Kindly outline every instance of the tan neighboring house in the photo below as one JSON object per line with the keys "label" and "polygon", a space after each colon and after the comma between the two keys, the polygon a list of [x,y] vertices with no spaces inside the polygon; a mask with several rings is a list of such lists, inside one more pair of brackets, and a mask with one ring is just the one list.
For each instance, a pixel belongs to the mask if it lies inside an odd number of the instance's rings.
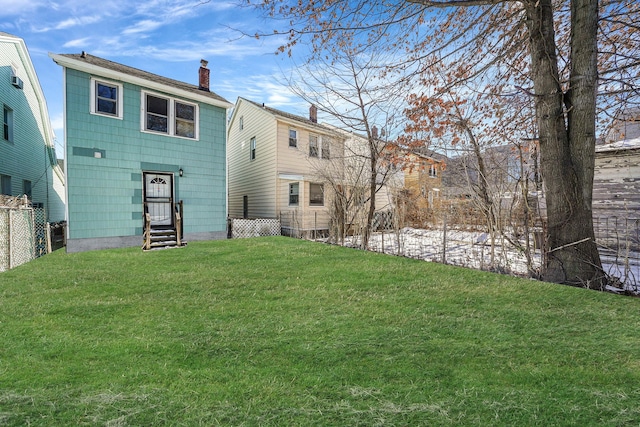
{"label": "tan neighboring house", "polygon": [[403,181],[404,187],[409,193],[413,197],[417,200],[417,204],[419,208],[433,208],[435,203],[440,199],[442,187],[442,174],[446,165],[444,159],[439,159],[434,156],[430,156],[415,152],[407,152],[404,157],[402,167],[404,177]]}
{"label": "tan neighboring house", "polygon": [[283,233],[296,235],[305,234],[317,230],[324,232],[329,229],[332,197],[332,183],[341,182],[343,171],[342,161],[344,153],[342,136],[334,130],[317,122],[317,110],[312,105],[309,117],[298,116],[240,97],[237,101],[228,125],[227,151],[228,155],[228,212],[230,218],[280,218]]}
{"label": "tan neighboring house", "polygon": [[399,201],[402,207],[401,216],[406,224],[415,227],[426,227],[432,225],[436,222],[439,208],[444,198],[442,184],[442,177],[445,166],[444,156],[437,157],[413,151],[395,153],[397,160],[397,166],[400,170],[402,189]]}

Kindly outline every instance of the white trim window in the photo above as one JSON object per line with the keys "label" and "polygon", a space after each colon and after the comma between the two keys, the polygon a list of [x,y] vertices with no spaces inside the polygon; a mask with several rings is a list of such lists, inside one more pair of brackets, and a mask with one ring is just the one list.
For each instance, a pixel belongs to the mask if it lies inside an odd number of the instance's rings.
{"label": "white trim window", "polygon": [[250,140],[249,146],[250,148],[250,160],[255,160],[256,158],[256,137],[252,137]]}
{"label": "white trim window", "polygon": [[318,141],[319,137],[316,135],[310,134],[309,137],[309,156],[311,157],[315,157],[317,158],[319,154],[319,149],[318,151],[319,146]]}
{"label": "white trim window", "polygon": [[195,138],[196,131],[195,129],[196,119],[195,121],[196,113],[196,105],[177,101],[174,101],[175,111],[175,135],[178,136],[188,138]]}
{"label": "white trim window", "polygon": [[145,132],[165,134],[171,136],[198,140],[199,109],[197,104],[190,103],[153,93],[143,91],[141,102],[142,107],[141,122],[141,130]]}
{"label": "white trim window", "polygon": [[330,159],[330,154],[331,148],[330,150],[331,144],[331,139],[327,137],[322,137],[321,152],[321,158],[324,159]]}
{"label": "white trim window", "polygon": [[437,176],[437,166],[434,164],[429,164],[429,167],[428,176],[432,178],[436,178]]}
{"label": "white trim window", "polygon": [[145,125],[144,129],[148,131],[163,133],[168,134],[169,132],[169,99],[148,94],[144,97]]}
{"label": "white trim window", "polygon": [[91,114],[101,115],[115,118],[122,119],[123,115],[123,100],[123,88],[122,84],[91,78],[91,101],[90,110]]}
{"label": "white trim window", "polygon": [[324,185],[319,183],[309,183],[309,206],[324,206]]}
{"label": "white trim window", "polygon": [[298,206],[299,204],[299,184],[300,183],[296,182],[294,183],[290,183],[289,186],[289,206]]}
{"label": "white trim window", "polygon": [[312,157],[326,159],[330,159],[330,147],[331,141],[329,137],[321,136],[310,134],[309,139],[309,156]]}
{"label": "white trim window", "polygon": [[295,129],[289,129],[289,147],[293,148],[297,148],[298,143],[297,130]]}
{"label": "white trim window", "polygon": [[13,110],[4,104],[3,109],[3,139],[9,142],[13,142]]}

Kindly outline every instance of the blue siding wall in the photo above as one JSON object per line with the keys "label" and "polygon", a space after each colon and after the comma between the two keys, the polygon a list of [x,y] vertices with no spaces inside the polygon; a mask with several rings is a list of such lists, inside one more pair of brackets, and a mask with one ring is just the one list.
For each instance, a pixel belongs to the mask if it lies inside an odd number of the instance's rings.
{"label": "blue siding wall", "polygon": [[[91,75],[76,70],[66,69],[66,119],[69,240],[78,239],[132,236],[142,236],[143,188],[142,171],[173,172],[175,177],[175,197],[184,202],[184,232],[188,239],[190,233],[224,233],[226,229],[225,159],[226,109],[199,103],[199,141],[140,132],[141,87],[123,83],[123,119],[90,114],[90,95]],[[184,177],[178,177],[178,168],[184,169]],[[97,151],[102,158],[94,157]]]}
{"label": "blue siding wall", "polygon": [[[12,141],[4,140],[4,132],[0,133],[0,175],[10,176],[11,188],[7,195],[20,196],[24,194],[23,181],[30,181],[32,186],[31,198],[34,203],[42,204],[47,209],[48,221],[59,221],[64,219],[64,202],[54,190],[54,180],[62,186],[61,179],[53,173],[48,151],[45,124],[50,118],[41,114],[40,101],[37,95],[38,88],[34,87],[37,82],[32,83],[25,69],[28,64],[22,62],[29,60],[20,55],[17,43],[0,41],[0,109],[6,107],[12,110]],[[17,75],[23,82],[23,88],[19,89],[11,85],[12,63],[17,65]]]}

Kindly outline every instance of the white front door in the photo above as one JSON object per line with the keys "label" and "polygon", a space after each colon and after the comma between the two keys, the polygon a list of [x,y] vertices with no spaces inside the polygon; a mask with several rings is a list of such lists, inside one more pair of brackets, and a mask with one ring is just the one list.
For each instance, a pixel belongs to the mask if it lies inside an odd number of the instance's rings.
{"label": "white front door", "polygon": [[169,226],[173,225],[173,174],[149,173],[144,173],[145,193],[145,198],[144,202],[146,207],[146,211],[150,214],[152,226]]}

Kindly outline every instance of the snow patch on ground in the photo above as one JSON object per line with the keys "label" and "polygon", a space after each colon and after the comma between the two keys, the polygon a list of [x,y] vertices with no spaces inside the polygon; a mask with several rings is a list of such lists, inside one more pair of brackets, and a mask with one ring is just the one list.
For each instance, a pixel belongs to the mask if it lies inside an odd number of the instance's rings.
{"label": "snow patch on ground", "polygon": [[[541,266],[541,255],[539,250],[532,251],[531,262],[529,266],[525,254],[503,239],[498,239],[494,242],[493,251],[488,233],[448,229],[446,233],[442,230],[429,230],[406,227],[396,232],[379,232],[372,235],[369,242],[369,250],[395,255],[436,262],[444,262],[448,264],[521,276],[534,277],[539,273]],[[602,255],[603,270],[610,276],[618,279],[620,288],[611,287],[610,291],[620,291],[625,290],[640,294],[640,253],[630,253],[623,259]],[[359,241],[356,236],[345,240],[345,246],[359,247]],[[519,242],[523,247],[525,242]]]}

